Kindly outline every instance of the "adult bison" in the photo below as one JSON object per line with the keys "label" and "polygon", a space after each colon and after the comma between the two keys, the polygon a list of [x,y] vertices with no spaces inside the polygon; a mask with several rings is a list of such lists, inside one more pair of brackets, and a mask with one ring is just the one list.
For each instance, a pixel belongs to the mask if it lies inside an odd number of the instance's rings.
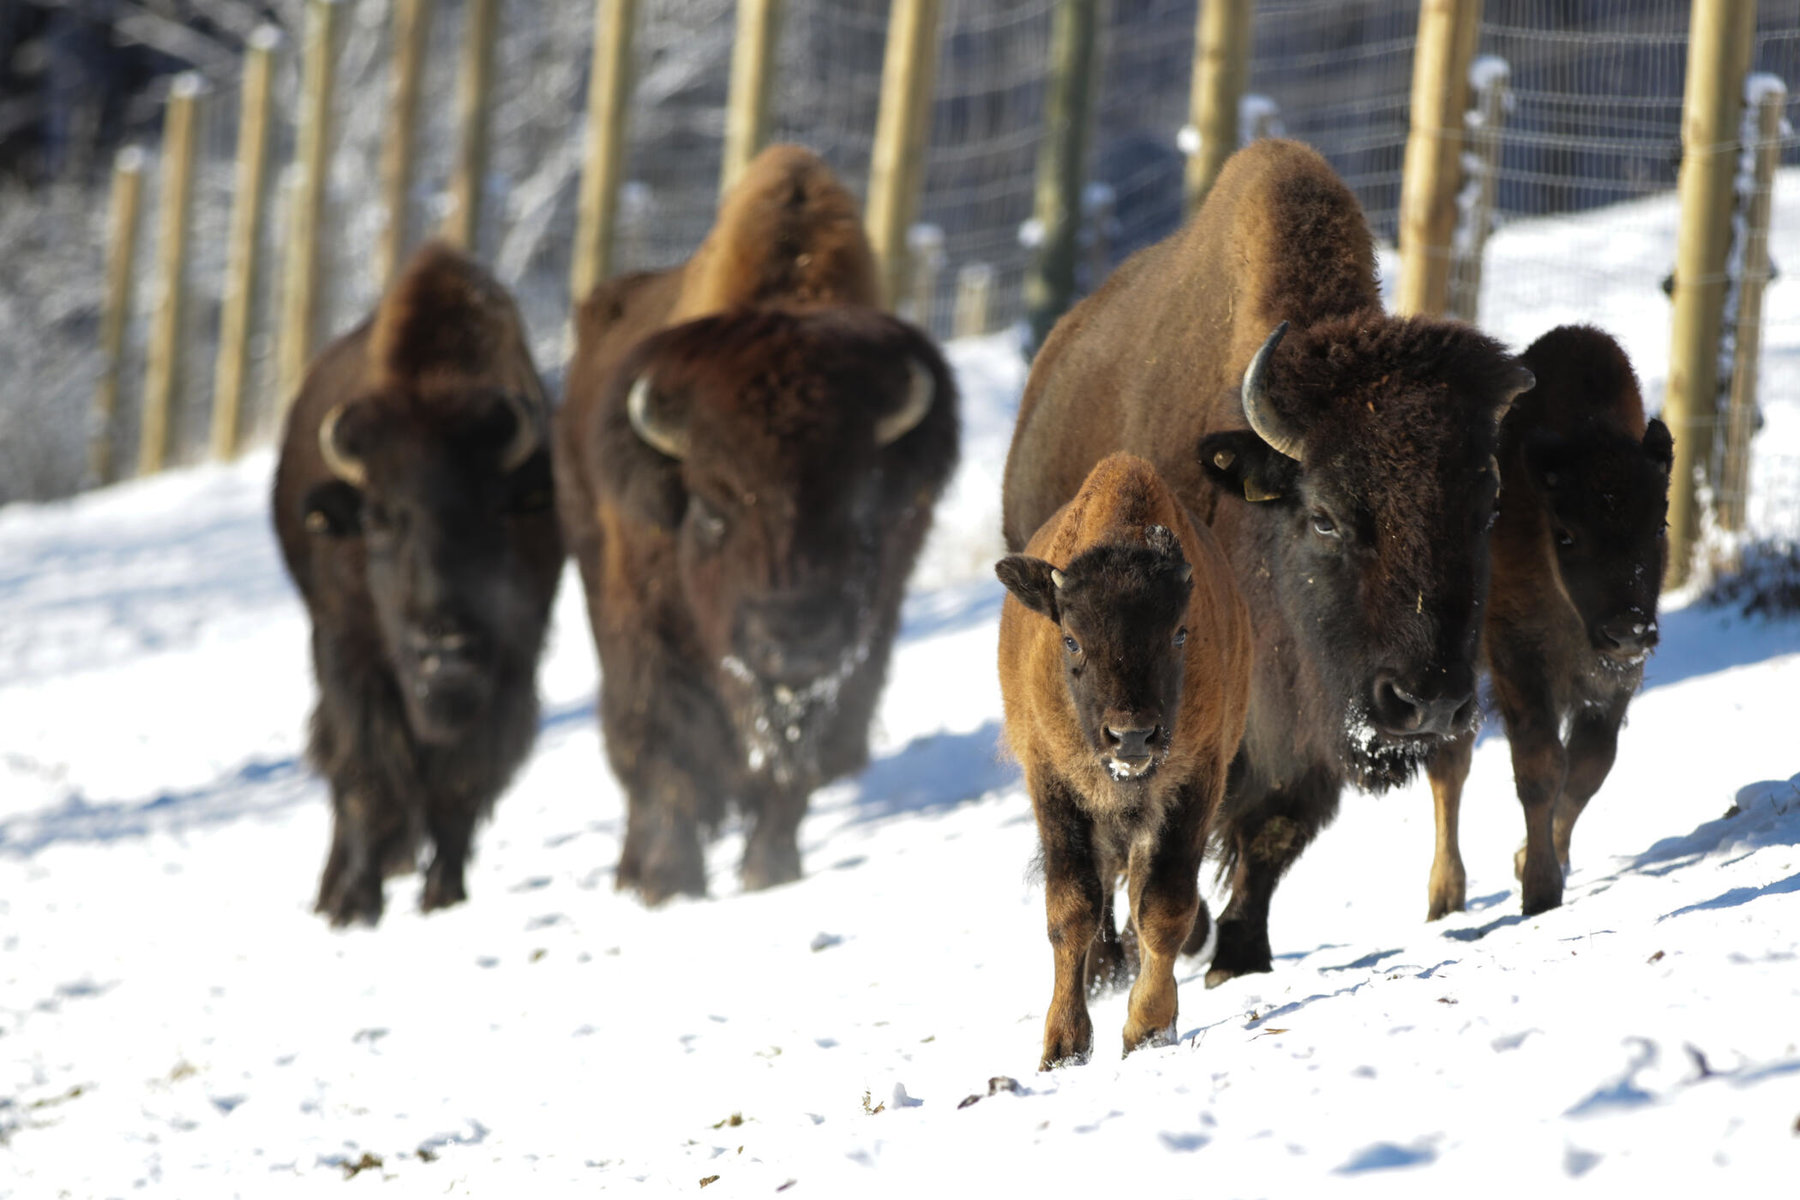
{"label": "adult bison", "polygon": [[477,820],[485,817],[534,740],[537,713],[534,674],[564,554],[555,518],[547,436],[549,412],[513,301],[485,271],[451,248],[434,242],[418,251],[368,320],[330,344],[310,367],[287,419],[274,486],[273,517],[286,564],[306,603],[313,624],[312,653],[320,695],[312,717],[309,759],[331,782],[334,834],[315,907],[336,925],[380,919],[384,875],[410,869],[418,843],[427,834],[435,847],[420,904],[428,911],[464,900],[464,868]]}
{"label": "adult bison", "polygon": [[610,762],[628,797],[627,830],[616,879],[651,903],[706,890],[701,837],[734,798],[751,822],[741,870],[745,888],[768,887],[800,876],[797,829],[812,789],[865,763],[868,725],[885,673],[904,587],[957,452],[957,394],[945,364],[924,333],[879,311],[876,269],[853,200],[816,157],[796,147],[772,147],[756,159],[724,202],[716,226],[688,264],[663,273],[631,275],[599,286],[577,313],[577,345],[557,432],[560,510],[581,570],[602,671],[600,715]]}
{"label": "adult bison", "polygon": [[[1544,334],[1521,356],[1538,383],[1507,415],[1501,430],[1502,505],[1492,537],[1493,577],[1482,643],[1495,697],[1510,740],[1516,789],[1525,813],[1527,840],[1516,861],[1526,916],[1560,905],[1573,826],[1610,771],[1628,704],[1642,683],[1645,659],[1658,642],[1657,601],[1666,562],[1665,522],[1672,457],[1672,436],[1660,420],[1646,420],[1635,374],[1622,348],[1608,334],[1587,326],[1563,326]],[[1429,763],[1437,818],[1437,847],[1430,879],[1428,920],[1464,908],[1466,885],[1457,832],[1461,792],[1470,765],[1471,734],[1437,750]]]}
{"label": "adult bison", "polygon": [[1488,529],[1494,513],[1496,425],[1513,396],[1531,384],[1530,375],[1495,342],[1454,321],[1390,318],[1380,307],[1371,237],[1355,199],[1318,154],[1294,141],[1258,141],[1230,159],[1198,215],[1172,237],[1137,254],[1057,325],[1041,352],[1025,393],[1005,473],[1004,533],[1015,550],[1072,494],[1096,459],[1117,448],[1143,455],[1221,541],[1252,612],[1257,660],[1248,725],[1231,776],[1216,837],[1232,882],[1208,983],[1271,967],[1266,915],[1279,878],[1334,813],[1345,781],[1378,791],[1407,779],[1428,749],[1472,725],[1479,611],[1488,583]]}

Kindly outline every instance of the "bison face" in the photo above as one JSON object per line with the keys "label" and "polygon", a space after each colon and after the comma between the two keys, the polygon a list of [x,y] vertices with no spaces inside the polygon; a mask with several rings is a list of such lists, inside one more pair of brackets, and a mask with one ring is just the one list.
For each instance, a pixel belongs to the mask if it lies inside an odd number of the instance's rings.
{"label": "bison face", "polygon": [[1193,574],[1170,530],[1152,525],[1146,532],[1146,545],[1106,545],[1087,550],[1060,570],[1041,559],[1021,555],[1005,558],[995,566],[999,578],[1020,602],[1058,625],[1067,695],[1089,749],[1101,767],[1116,781],[1147,780],[1168,755],[1179,708],[1185,666],[1186,614]]}
{"label": "bison face", "polygon": [[478,390],[449,402],[439,397],[429,406],[409,404],[404,397],[379,395],[340,405],[329,413],[320,428],[320,451],[336,479],[313,490],[308,499],[308,529],[316,534],[359,537],[363,548],[364,577],[387,659],[393,668],[415,736],[434,745],[454,741],[486,712],[503,665],[531,661],[543,614],[526,582],[534,574],[520,558],[523,547],[512,526],[519,517],[541,513],[551,505],[549,465],[536,422],[518,396]]}
{"label": "bison face", "polygon": [[1512,397],[1532,384],[1531,375],[1485,337],[1456,324],[1345,319],[1310,330],[1293,354],[1274,358],[1286,326],[1277,329],[1247,369],[1241,394],[1250,430],[1206,436],[1199,446],[1202,467],[1213,481],[1248,501],[1240,562],[1267,669],[1281,671],[1310,728],[1342,730],[1336,752],[1363,787],[1400,783],[1434,743],[1470,730],[1476,715],[1474,692],[1480,621],[1489,578],[1489,539],[1499,481],[1494,455],[1498,420]]}
{"label": "bison face", "polygon": [[954,450],[954,394],[941,359],[917,331],[880,314],[753,312],[691,321],[650,339],[627,365],[623,411],[637,451],[613,485],[629,495],[655,491],[628,477],[648,468],[662,474],[681,587],[681,602],[702,656],[716,665],[750,752],[750,766],[790,775],[809,768],[813,726],[831,718],[841,686],[878,651],[927,521],[938,474]]}
{"label": "bison face", "polygon": [[1672,439],[1664,423],[1652,419],[1641,441],[1620,434],[1597,434],[1565,438],[1548,432],[1528,439],[1523,447],[1529,489],[1546,518],[1546,532],[1552,543],[1557,580],[1580,616],[1592,646],[1607,662],[1624,668],[1639,665],[1658,642],[1657,602],[1665,565],[1667,494],[1672,464]]}

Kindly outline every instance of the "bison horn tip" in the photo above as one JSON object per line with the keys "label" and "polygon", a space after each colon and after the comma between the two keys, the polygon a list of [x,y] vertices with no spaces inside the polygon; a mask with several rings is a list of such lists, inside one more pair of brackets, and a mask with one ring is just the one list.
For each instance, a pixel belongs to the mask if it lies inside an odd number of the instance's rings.
{"label": "bison horn tip", "polygon": [[360,489],[366,485],[366,468],[360,460],[342,450],[337,439],[337,429],[346,409],[346,403],[339,403],[327,412],[319,427],[319,446],[324,463],[333,475],[350,485]]}
{"label": "bison horn tip", "polygon": [[878,446],[886,446],[908,433],[921,423],[932,407],[936,388],[935,379],[930,369],[916,358],[909,357],[907,361],[908,369],[908,386],[906,396],[897,410],[880,418],[875,426],[875,438]]}
{"label": "bison horn tip", "polygon": [[627,414],[632,427],[639,437],[654,449],[668,457],[681,461],[687,455],[688,443],[685,429],[679,428],[660,418],[653,408],[653,390],[648,374],[642,374],[634,381],[627,398]]}
{"label": "bison horn tip", "polygon": [[1058,589],[1062,589],[1065,583],[1065,577],[1061,570],[1053,568],[1050,574],[1053,586]]}

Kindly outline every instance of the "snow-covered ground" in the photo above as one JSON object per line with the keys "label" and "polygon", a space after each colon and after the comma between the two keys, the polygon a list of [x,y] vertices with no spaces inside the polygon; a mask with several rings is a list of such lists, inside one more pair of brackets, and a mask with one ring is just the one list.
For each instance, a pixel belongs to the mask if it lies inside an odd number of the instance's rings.
{"label": "snow-covered ground", "polygon": [[[717,1195],[1075,1194],[1078,1188],[1146,1187],[1173,1196],[1492,1195],[1505,1188],[1662,1196],[1697,1185],[1749,1196],[1796,1195],[1800,1154],[1800,622],[1765,623],[1693,606],[1672,608],[1610,780],[1583,820],[1565,906],[1522,921],[1510,860],[1522,832],[1502,735],[1479,745],[1463,817],[1472,911],[1428,927],[1423,920],[1433,827],[1427,789],[1346,798],[1342,816],[1295,869],[1275,904],[1276,971],[1205,991],[1200,963],[1184,969],[1179,1045],[1113,1059],[1123,996],[1095,1005],[1099,1053],[1089,1066],[1035,1073],[1050,972],[1030,805],[996,747],[1000,708],[994,661],[999,475],[1022,374],[1003,337],[952,348],[967,394],[965,461],[916,582],[868,770],[817,795],[801,835],[809,877],[765,894],[738,893],[735,832],[714,847],[713,898],[650,912],[613,890],[623,799],[603,764],[593,712],[595,665],[573,579],[566,579],[541,680],[546,712],[536,753],[480,838],[467,906],[421,918],[416,879],[393,881],[382,927],[334,933],[308,911],[329,828],[324,790],[298,757],[310,697],[304,614],[281,572],[265,515],[269,454],[117,488],[67,504],[0,511],[0,1197],[270,1197],[372,1191],[387,1195],[563,1196],[610,1189]],[[1800,491],[1769,473],[1800,456],[1798,280],[1770,289],[1769,423],[1757,446],[1759,521],[1791,526]],[[1493,242],[1491,282],[1587,235],[1584,219],[1503,230]],[[1589,317],[1644,345],[1666,338],[1667,308],[1599,297]],[[1497,330],[1519,345],[1565,313],[1498,308]],[[1662,367],[1639,356],[1655,404]]]}

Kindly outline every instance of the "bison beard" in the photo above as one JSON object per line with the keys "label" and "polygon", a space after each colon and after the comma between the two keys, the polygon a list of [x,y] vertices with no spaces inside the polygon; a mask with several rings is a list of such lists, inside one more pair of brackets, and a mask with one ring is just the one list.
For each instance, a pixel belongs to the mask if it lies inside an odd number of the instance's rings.
{"label": "bison beard", "polygon": [[464,867],[477,826],[533,743],[537,716],[534,674],[563,557],[544,433],[549,417],[511,300],[479,267],[448,247],[433,244],[416,254],[370,320],[332,344],[313,362],[288,418],[274,490],[274,519],[286,562],[308,606],[319,700],[312,716],[309,758],[332,786],[333,836],[315,907],[335,924],[380,920],[385,876],[410,870],[420,842],[429,837],[434,849],[420,903],[426,911],[465,899]]}

